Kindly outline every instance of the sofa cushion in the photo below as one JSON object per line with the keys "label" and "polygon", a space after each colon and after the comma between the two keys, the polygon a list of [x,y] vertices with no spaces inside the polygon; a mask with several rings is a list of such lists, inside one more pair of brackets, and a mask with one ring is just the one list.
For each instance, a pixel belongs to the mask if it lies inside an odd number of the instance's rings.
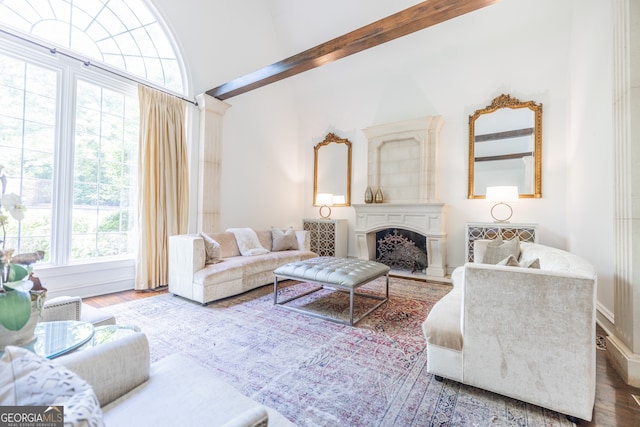
{"label": "sofa cushion", "polygon": [[506,258],[497,263],[497,265],[510,266],[519,267],[520,265],[516,258],[515,258],[513,254],[511,254]]}
{"label": "sofa cushion", "polygon": [[461,325],[463,290],[459,287],[453,289],[433,306],[422,326],[424,335],[428,344],[460,351],[463,347],[463,338]]}
{"label": "sofa cushion", "polygon": [[262,246],[263,247],[268,250],[272,250],[272,234],[271,230],[257,230],[255,231],[256,233],[259,241]]}
{"label": "sofa cushion", "polygon": [[64,406],[64,426],[92,426],[97,427],[104,426],[102,414],[98,400],[91,386],[83,379],[65,367],[21,347],[7,346],[0,361],[0,406]]}
{"label": "sofa cushion", "polygon": [[220,244],[214,239],[205,233],[200,232],[200,236],[203,238],[205,249],[205,264],[209,264],[216,263],[221,261],[221,251]]}
{"label": "sofa cushion", "polygon": [[528,260],[524,260],[520,262],[511,254],[506,258],[496,264],[497,265],[507,266],[514,267],[531,268],[540,269],[540,263],[538,258]]}
{"label": "sofa cushion", "polygon": [[296,234],[292,227],[289,227],[285,230],[283,230],[278,227],[272,226],[272,251],[277,251],[294,250],[298,249],[298,243]]}
{"label": "sofa cushion", "polygon": [[207,233],[210,237],[216,240],[220,245],[220,255],[222,259],[226,259],[232,257],[239,256],[241,255],[240,251],[236,242],[235,235],[230,232],[218,232],[216,233]]}
{"label": "sofa cushion", "polygon": [[238,256],[226,258],[219,263],[207,265],[202,269],[195,272],[193,276],[193,284],[203,285],[220,283],[236,279],[241,279],[243,275],[243,270],[246,260],[247,259],[239,255]]}
{"label": "sofa cushion", "polygon": [[238,247],[242,256],[248,256],[261,255],[269,252],[269,250],[262,246],[258,237],[258,236],[254,230],[250,228],[231,228],[226,231],[232,232],[235,236]]}
{"label": "sofa cushion", "polygon": [[495,239],[487,245],[482,262],[485,264],[496,264],[512,255],[513,255],[517,260],[520,254],[520,244],[519,239],[515,238],[510,240],[504,241],[501,239]]}
{"label": "sofa cushion", "polygon": [[522,267],[527,268],[533,268],[540,269],[540,260],[537,258],[533,259],[527,260],[522,260],[519,265]]}

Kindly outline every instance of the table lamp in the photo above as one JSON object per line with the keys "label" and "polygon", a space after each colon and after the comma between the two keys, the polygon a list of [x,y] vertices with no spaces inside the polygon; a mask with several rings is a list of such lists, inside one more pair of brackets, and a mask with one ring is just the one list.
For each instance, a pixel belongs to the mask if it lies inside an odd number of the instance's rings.
{"label": "table lamp", "polygon": [[329,219],[331,214],[331,210],[330,206],[332,206],[334,199],[334,195],[330,193],[318,193],[316,196],[315,204],[320,206],[319,213],[321,218],[325,219]]}
{"label": "table lamp", "polygon": [[[487,201],[497,202],[491,209],[491,215],[495,223],[508,223],[513,214],[513,210],[510,205],[504,202],[510,202],[517,201],[519,197],[518,188],[517,186],[495,186],[491,187],[487,187],[486,196]],[[507,206],[508,210],[504,216],[499,217],[495,217],[494,210],[501,205]]]}

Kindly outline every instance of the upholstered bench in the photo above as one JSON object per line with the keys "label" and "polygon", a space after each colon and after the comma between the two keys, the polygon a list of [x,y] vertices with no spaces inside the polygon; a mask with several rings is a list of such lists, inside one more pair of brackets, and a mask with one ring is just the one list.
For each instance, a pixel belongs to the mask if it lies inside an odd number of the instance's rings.
{"label": "upholstered bench", "polygon": [[[347,324],[352,326],[387,301],[389,294],[389,274],[390,268],[382,263],[354,258],[318,257],[310,259],[286,264],[274,270],[274,304],[296,311],[339,323]],[[340,319],[297,307],[284,305],[294,300],[326,288],[349,291],[349,322]],[[284,278],[312,283],[320,286],[284,301],[278,302],[278,278]],[[357,288],[377,278],[386,275],[385,296],[380,296],[354,292]],[[378,300],[380,301],[354,321],[353,314],[354,296],[358,296]]]}

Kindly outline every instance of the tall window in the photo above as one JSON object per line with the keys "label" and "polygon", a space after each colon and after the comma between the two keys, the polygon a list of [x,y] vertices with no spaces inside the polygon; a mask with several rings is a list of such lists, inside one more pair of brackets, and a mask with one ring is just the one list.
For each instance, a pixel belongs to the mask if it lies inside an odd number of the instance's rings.
{"label": "tall window", "polygon": [[80,259],[129,253],[133,251],[133,240],[129,233],[134,226],[136,192],[137,164],[137,147],[139,120],[139,110],[137,98],[78,79],[77,85],[73,191],[72,234],[71,259]]}
{"label": "tall window", "polygon": [[29,213],[20,224],[12,220],[7,223],[7,236],[6,247],[15,249],[19,252],[31,252],[42,248],[48,256],[50,250],[52,199],[53,194],[52,185],[56,129],[58,72],[4,55],[0,55],[0,136],[0,164],[4,167],[7,174],[7,193],[22,194],[22,203],[29,207]]}
{"label": "tall window", "polygon": [[[28,211],[23,222],[8,221],[6,247],[22,252],[45,250],[45,261],[60,265],[104,257],[133,254],[136,248],[137,156],[139,125],[137,85],[126,76],[183,94],[182,66],[165,31],[144,0],[0,0],[0,52],[0,165],[4,166],[8,180],[7,192],[19,193]],[[84,59],[105,69],[122,69],[123,79],[92,66],[87,67],[69,56]],[[17,41],[6,33],[17,35],[28,41]],[[69,53],[61,56],[54,52]]]}

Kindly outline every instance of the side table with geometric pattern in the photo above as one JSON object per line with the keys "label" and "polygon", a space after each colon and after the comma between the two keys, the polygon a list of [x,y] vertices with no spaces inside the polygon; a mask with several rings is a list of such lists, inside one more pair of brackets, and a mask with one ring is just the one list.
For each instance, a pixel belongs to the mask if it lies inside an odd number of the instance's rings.
{"label": "side table with geometric pattern", "polygon": [[481,239],[495,239],[500,237],[504,240],[509,240],[517,237],[520,241],[536,243],[538,241],[537,224],[494,223],[466,223],[466,254],[467,262],[474,262],[474,241]]}
{"label": "side table with geometric pattern", "polygon": [[321,256],[347,257],[348,253],[348,221],[345,219],[303,219],[303,230],[310,232],[310,239],[311,251],[316,253]]}

